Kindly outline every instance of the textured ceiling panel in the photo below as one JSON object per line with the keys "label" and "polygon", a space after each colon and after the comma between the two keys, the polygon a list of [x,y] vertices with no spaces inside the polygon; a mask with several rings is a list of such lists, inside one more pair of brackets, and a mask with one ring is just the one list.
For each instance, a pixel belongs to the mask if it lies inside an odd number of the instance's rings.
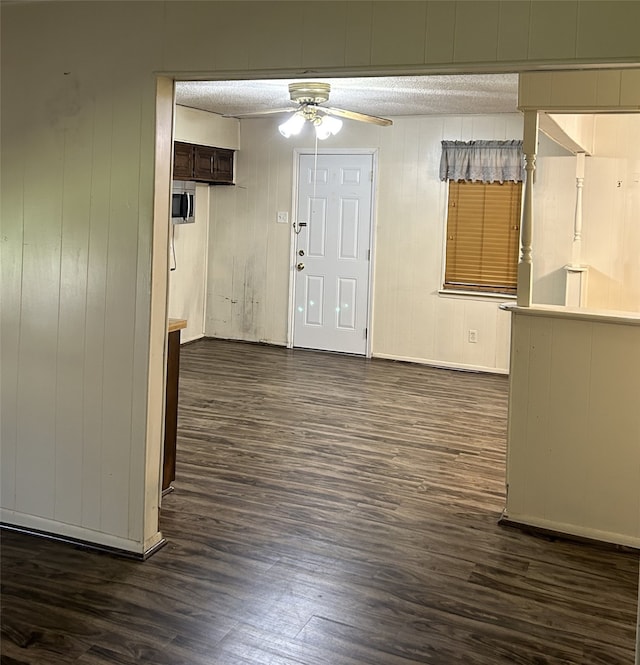
{"label": "textured ceiling panel", "polygon": [[[483,75],[455,75],[313,79],[331,84],[331,93],[329,101],[326,105],[381,116],[452,114],[490,114],[516,111],[518,74]],[[180,82],[176,84],[176,100],[178,104],[226,115],[236,115],[285,107],[294,106],[289,99],[288,83],[302,79],[275,80],[229,81],[200,81]]]}

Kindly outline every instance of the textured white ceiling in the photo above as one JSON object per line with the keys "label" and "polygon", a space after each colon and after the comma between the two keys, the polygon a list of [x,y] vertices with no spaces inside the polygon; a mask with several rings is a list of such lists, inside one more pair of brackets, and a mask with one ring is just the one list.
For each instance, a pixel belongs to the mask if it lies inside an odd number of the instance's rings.
{"label": "textured white ceiling", "polygon": [[[454,75],[307,79],[331,83],[330,99],[325,105],[381,116],[452,114],[490,114],[516,111],[518,74]],[[178,104],[221,114],[233,115],[293,106],[289,98],[288,83],[302,79],[226,81],[200,81],[178,82],[176,86],[176,100]]]}

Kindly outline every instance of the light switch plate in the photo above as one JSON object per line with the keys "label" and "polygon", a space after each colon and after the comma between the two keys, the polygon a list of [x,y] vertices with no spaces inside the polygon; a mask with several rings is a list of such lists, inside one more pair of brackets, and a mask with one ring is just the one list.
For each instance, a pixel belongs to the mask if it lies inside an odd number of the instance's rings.
{"label": "light switch plate", "polygon": [[278,212],[277,215],[277,222],[280,223],[288,224],[289,219],[288,212]]}

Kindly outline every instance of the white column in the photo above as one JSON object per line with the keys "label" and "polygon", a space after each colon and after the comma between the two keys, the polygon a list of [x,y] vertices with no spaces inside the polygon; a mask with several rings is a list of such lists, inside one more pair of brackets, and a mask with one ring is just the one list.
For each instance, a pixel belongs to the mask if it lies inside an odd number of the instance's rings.
{"label": "white column", "polygon": [[574,223],[574,232],[572,248],[572,256],[571,265],[577,267],[581,265],[581,251],[582,233],[583,215],[582,211],[583,195],[583,189],[585,166],[585,152],[578,152],[576,155],[576,197]]}
{"label": "white column", "polygon": [[572,307],[586,307],[586,293],[588,273],[587,267],[582,265],[581,260],[583,213],[583,189],[585,169],[585,152],[576,152],[576,193],[573,237],[570,263],[565,266],[566,275],[565,306]]}
{"label": "white column", "polygon": [[521,253],[518,270],[517,305],[525,307],[529,307],[532,303],[532,243],[533,221],[533,191],[536,155],[537,151],[538,121],[538,111],[524,111],[524,125],[523,148],[525,163],[526,179],[524,185],[524,199],[521,226]]}

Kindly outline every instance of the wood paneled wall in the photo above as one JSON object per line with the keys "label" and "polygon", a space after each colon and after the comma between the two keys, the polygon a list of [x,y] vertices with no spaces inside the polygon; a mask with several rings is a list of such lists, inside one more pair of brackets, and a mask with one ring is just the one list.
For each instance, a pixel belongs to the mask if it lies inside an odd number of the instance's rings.
{"label": "wood paneled wall", "polygon": [[[204,334],[205,322],[205,297],[207,281],[207,260],[209,236],[210,197],[219,187],[211,187],[202,183],[197,183],[195,200],[196,219],[193,224],[180,224],[171,226],[169,289],[168,311],[171,318],[187,319],[187,327],[181,333],[181,343],[201,338]],[[239,121],[199,110],[176,105],[174,139],[178,141],[229,148],[235,150],[239,148]]]}
{"label": "wood paneled wall", "polygon": [[[640,216],[640,114],[616,114],[587,115],[594,152],[586,158],[584,179],[582,263],[589,267],[587,302],[589,308],[640,312],[640,226],[637,222]],[[534,303],[557,305],[564,304],[565,273],[562,267],[570,262],[574,223],[576,192],[576,157],[553,153],[547,141],[541,140],[537,162],[534,207]]]}
{"label": "wood paneled wall", "polygon": [[[139,9],[123,6],[120,16],[101,3],[92,8],[82,4],[76,9],[69,5],[3,9],[2,138],[3,333],[2,338],[2,520],[136,551],[145,547],[145,489],[148,378],[149,374],[150,304],[155,136],[155,79],[146,73],[159,54],[152,46],[139,52],[134,35],[160,28]],[[116,48],[109,36],[119,34]]]}
{"label": "wood paneled wall", "polygon": [[[158,481],[157,455],[160,433],[151,434],[160,399],[153,380],[163,367],[157,352],[164,322],[165,307],[153,305],[152,288],[166,295],[166,273],[158,265],[152,274],[154,187],[159,197],[167,197],[160,180],[154,183],[155,75],[162,72],[249,76],[256,73],[370,71],[489,71],[509,69],[640,61],[636,29],[640,19],[638,2],[573,2],[564,4],[532,2],[335,2],[328,14],[325,2],[134,2],[2,3],[2,519],[137,549],[152,537],[154,496]],[[281,279],[268,262],[269,293],[276,293]],[[156,240],[167,231],[165,214],[156,217]],[[323,39],[308,39],[308,34],[322,34]]]}
{"label": "wood paneled wall", "polygon": [[518,309],[513,316],[507,469],[507,516],[512,521],[586,537],[640,548],[640,411],[637,404],[640,393],[640,321],[637,317],[613,322],[606,317],[566,311],[560,308],[554,310]]}
{"label": "wood paneled wall", "polygon": [[195,206],[195,223],[171,225],[170,253],[169,292],[168,307],[169,317],[187,319],[187,327],[181,333],[181,343],[201,338],[204,334],[205,304],[205,294],[207,278],[207,263],[209,226],[209,186],[200,183],[196,185]]}
{"label": "wood paneled wall", "polygon": [[[350,121],[341,133],[321,145],[319,150],[375,149],[378,155],[376,233],[374,254],[373,353],[378,356],[449,366],[506,372],[508,367],[509,316],[499,309],[500,300],[438,295],[442,283],[447,187],[438,177],[442,139],[510,139],[522,137],[522,117],[518,113],[490,116],[396,117],[392,127],[382,128]],[[241,121],[242,150],[237,157],[237,186],[228,190],[212,188],[210,249],[206,335],[286,344],[289,289],[291,226],[276,223],[277,211],[288,211],[292,220],[294,149],[314,149],[311,134],[286,140],[277,132],[277,119]],[[468,343],[468,329],[478,330],[478,343]]]}
{"label": "wood paneled wall", "polygon": [[640,312],[640,113],[634,114],[597,115],[595,121],[595,146],[594,155],[586,160],[584,195],[585,219],[583,249],[584,263],[590,266],[587,306],[594,308]]}

